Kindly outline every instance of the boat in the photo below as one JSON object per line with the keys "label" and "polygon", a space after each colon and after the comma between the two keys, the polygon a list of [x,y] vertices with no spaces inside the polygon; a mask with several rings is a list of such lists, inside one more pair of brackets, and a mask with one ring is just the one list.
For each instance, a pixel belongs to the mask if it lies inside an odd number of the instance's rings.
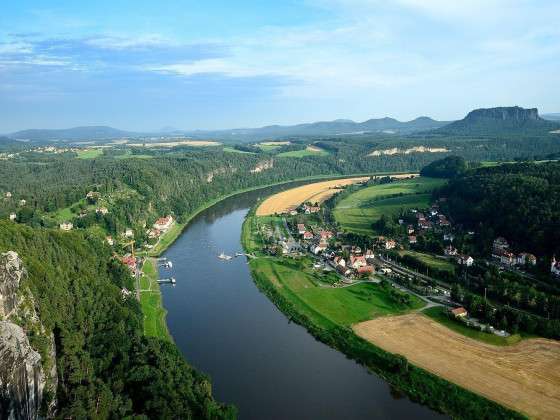
{"label": "boat", "polygon": [[232,256],[227,255],[223,252],[217,257],[220,259],[225,260],[227,261],[232,259]]}
{"label": "boat", "polygon": [[238,252],[236,252],[235,256],[238,257],[244,256],[245,254]]}

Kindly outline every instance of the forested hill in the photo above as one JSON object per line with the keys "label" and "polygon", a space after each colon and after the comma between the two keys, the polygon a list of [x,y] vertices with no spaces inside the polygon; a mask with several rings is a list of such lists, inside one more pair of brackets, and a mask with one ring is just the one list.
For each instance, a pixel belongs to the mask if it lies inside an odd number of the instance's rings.
{"label": "forested hill", "polygon": [[447,197],[449,209],[454,220],[467,226],[480,229],[490,240],[496,236],[503,236],[513,243],[517,250],[531,252],[538,256],[560,255],[560,171],[560,163],[552,162],[548,163],[507,164],[488,168],[482,168],[475,171],[468,171],[463,175],[450,181],[449,186],[443,189],[440,194]]}
{"label": "forested hill", "polygon": [[53,334],[56,345],[56,375],[58,379],[57,393],[46,397],[46,405],[56,397],[56,415],[61,418],[124,418],[143,415],[149,418],[233,418],[235,412],[230,408],[219,405],[212,399],[209,381],[187,365],[177,348],[172,344],[143,336],[141,310],[135,298],[122,299],[121,287],[134,288],[129,272],[112,257],[108,247],[84,232],[61,232],[39,229],[0,221],[0,252],[17,251],[29,273],[25,284],[31,291],[39,318],[46,331],[42,334],[30,334],[30,343],[41,355],[45,367],[53,364],[48,355],[49,337]]}

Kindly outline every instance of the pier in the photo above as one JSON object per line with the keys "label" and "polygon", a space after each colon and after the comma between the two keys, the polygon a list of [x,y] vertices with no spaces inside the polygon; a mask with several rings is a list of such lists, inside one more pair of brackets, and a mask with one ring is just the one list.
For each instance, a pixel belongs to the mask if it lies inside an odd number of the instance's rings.
{"label": "pier", "polygon": [[169,277],[171,278],[158,279],[157,282],[159,284],[174,284],[176,283],[176,279],[173,277]]}

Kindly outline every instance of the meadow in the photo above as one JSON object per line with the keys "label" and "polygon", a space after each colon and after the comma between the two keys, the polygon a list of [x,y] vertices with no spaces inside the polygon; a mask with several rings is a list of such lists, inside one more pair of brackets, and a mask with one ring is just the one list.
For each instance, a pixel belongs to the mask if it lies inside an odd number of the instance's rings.
{"label": "meadow", "polygon": [[361,189],[347,196],[337,204],[333,212],[335,219],[345,231],[361,234],[374,234],[372,224],[383,215],[396,215],[403,209],[416,208],[424,208],[429,205],[432,190],[443,185],[446,180],[422,177],[411,179],[401,180],[386,184],[375,185]]}
{"label": "meadow", "polygon": [[280,157],[301,158],[307,156],[326,156],[330,153],[323,149],[319,148],[315,146],[308,146],[304,149],[280,153],[276,156]]}

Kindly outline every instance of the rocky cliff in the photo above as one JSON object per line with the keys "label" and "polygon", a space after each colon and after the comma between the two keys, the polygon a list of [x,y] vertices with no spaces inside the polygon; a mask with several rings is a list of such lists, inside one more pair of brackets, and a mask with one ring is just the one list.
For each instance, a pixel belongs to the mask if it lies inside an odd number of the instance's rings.
{"label": "rocky cliff", "polygon": [[[56,371],[54,345],[51,334],[45,331],[36,312],[33,297],[27,287],[22,285],[27,274],[22,262],[17,253],[13,252],[0,253],[0,419],[33,419],[38,418],[44,404],[45,389],[56,390]],[[27,334],[32,331],[36,335],[42,335],[51,342],[49,354],[42,356],[31,345]],[[51,414],[54,407],[54,401],[48,401],[46,405]],[[48,364],[50,368],[45,374],[45,368]],[[47,365],[45,359],[50,360]]]}
{"label": "rocky cliff", "polygon": [[440,133],[462,135],[509,135],[513,134],[524,135],[546,134],[559,125],[540,117],[537,109],[533,108],[527,109],[516,106],[513,107],[502,107],[483,109],[477,109],[469,112],[465,118],[450,124],[435,131]]}

